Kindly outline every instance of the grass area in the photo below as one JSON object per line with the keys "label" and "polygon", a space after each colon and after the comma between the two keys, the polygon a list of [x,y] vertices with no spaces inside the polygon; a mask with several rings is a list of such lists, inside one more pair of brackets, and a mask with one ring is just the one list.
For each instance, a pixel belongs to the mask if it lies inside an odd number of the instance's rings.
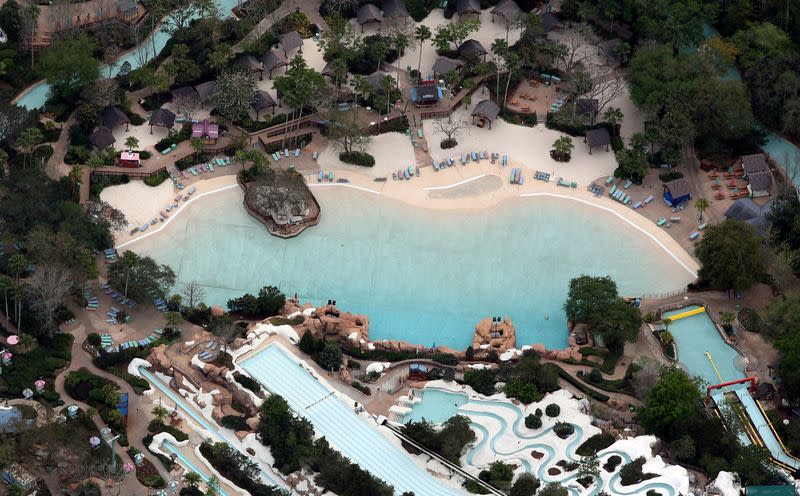
{"label": "grass area", "polygon": [[165,170],[161,170],[156,173],[148,177],[144,178],[143,182],[147,185],[153,187],[157,187],[169,178],[169,173]]}
{"label": "grass area", "polygon": [[109,367],[106,371],[122,379],[129,384],[137,395],[142,395],[144,391],[150,390],[150,386],[149,382],[142,378],[131,374],[124,370],[117,367]]}
{"label": "grass area", "polygon": [[[599,367],[602,372],[608,374],[613,374],[617,364],[623,355],[624,348],[620,347],[619,349],[605,349],[588,346],[580,347],[580,351],[583,357],[592,356],[596,356],[602,358],[603,360]],[[598,365],[594,362],[584,359],[579,363],[587,365],[595,366]]]}
{"label": "grass area", "polygon": [[270,318],[269,321],[270,324],[276,326],[285,325],[289,325],[293,326],[298,325],[304,322],[305,317],[299,315],[289,319],[282,316],[278,316]]}
{"label": "grass area", "polygon": [[161,421],[154,419],[148,425],[148,432],[154,435],[162,432],[166,432],[173,436],[176,440],[176,441],[180,442],[188,440],[188,434],[180,430],[171,425],[165,424]]}

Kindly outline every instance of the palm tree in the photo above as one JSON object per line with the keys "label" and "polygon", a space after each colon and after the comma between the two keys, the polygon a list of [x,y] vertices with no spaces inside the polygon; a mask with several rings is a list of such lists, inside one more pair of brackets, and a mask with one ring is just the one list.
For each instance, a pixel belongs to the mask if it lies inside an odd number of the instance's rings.
{"label": "palm tree", "polygon": [[99,153],[93,153],[87,161],[87,165],[93,170],[97,169],[106,165],[103,156]]}
{"label": "palm tree", "polygon": [[207,488],[205,492],[205,496],[219,496],[220,482],[219,478],[215,474],[207,481]]}
{"label": "palm tree", "polygon": [[4,298],[5,308],[5,312],[6,318],[10,319],[8,304],[8,298],[9,294],[13,294],[14,284],[13,280],[7,276],[3,275],[0,275],[0,291]]}
{"label": "palm tree", "polygon": [[561,135],[553,144],[553,148],[556,153],[564,157],[567,157],[571,155],[571,151],[574,147],[571,136],[566,135]]}
{"label": "palm tree", "polygon": [[698,221],[703,221],[703,213],[710,205],[706,199],[702,198],[697,198],[694,203],[697,213]]}
{"label": "palm tree", "polygon": [[429,28],[425,25],[419,25],[416,29],[414,34],[414,38],[419,42],[419,58],[417,72],[420,72],[421,68],[421,62],[424,42],[432,38],[432,33]]}
{"label": "palm tree", "polygon": [[665,332],[669,332],[669,329],[673,322],[671,318],[664,318],[662,321],[662,325],[664,329]]}
{"label": "palm tree", "polygon": [[151,410],[151,413],[154,417],[159,423],[163,423],[163,421],[170,412],[162,406],[158,405]]}
{"label": "palm tree", "polygon": [[202,481],[201,477],[198,473],[191,471],[193,472],[188,472],[184,474],[182,478],[187,487],[197,488]]}
{"label": "palm tree", "polygon": [[612,125],[614,135],[618,134],[618,125],[621,125],[624,115],[620,108],[613,107],[609,107],[603,115],[604,120]]}
{"label": "palm tree", "polygon": [[508,44],[504,39],[497,38],[492,43],[490,49],[493,55],[493,59],[495,63],[496,79],[496,93],[497,101],[499,104],[499,82],[501,62],[505,60],[505,55],[508,50]]}
{"label": "palm tree", "polygon": [[27,165],[29,159],[32,160],[34,151],[35,151],[39,144],[41,144],[44,138],[41,132],[38,128],[32,127],[24,130],[20,135],[17,141],[18,145],[27,151],[25,159],[23,163]]}
{"label": "palm tree", "polygon": [[139,140],[134,136],[129,136],[125,141],[125,147],[130,151],[139,147]]}

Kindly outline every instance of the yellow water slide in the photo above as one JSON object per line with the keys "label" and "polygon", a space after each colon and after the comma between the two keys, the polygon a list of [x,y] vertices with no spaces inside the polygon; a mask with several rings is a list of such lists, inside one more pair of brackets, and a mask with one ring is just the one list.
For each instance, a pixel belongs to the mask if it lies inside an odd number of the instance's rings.
{"label": "yellow water slide", "polygon": [[699,307],[684,312],[673,315],[669,317],[670,321],[675,321],[683,318],[688,317],[699,314],[705,312],[705,307]]}

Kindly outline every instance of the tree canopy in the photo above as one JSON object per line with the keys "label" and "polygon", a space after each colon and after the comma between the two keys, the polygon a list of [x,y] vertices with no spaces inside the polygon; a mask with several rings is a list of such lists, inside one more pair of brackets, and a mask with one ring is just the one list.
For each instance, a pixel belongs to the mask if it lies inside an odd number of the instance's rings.
{"label": "tree canopy", "polygon": [[266,317],[278,314],[285,302],[285,296],[277,287],[271,286],[262,287],[257,296],[247,293],[241,297],[228,300],[227,305],[230,311],[240,314],[247,317]]}
{"label": "tree canopy", "polygon": [[100,75],[100,68],[99,61],[93,56],[96,47],[93,41],[85,34],[81,34],[74,38],[56,41],[42,52],[39,65],[39,70],[45,77],[52,88],[54,93],[66,99],[77,96],[83,89],[96,81]]}
{"label": "tree canopy", "polygon": [[641,325],[641,317],[638,309],[624,302],[618,294],[616,283],[609,277],[596,277],[584,275],[571,279],[567,299],[564,305],[564,310],[570,322],[587,324],[592,332],[602,335],[609,347],[615,347],[623,345],[625,341],[631,341],[635,340]]}
{"label": "tree canopy", "polygon": [[153,259],[147,256],[143,256],[131,251],[125,251],[117,262],[110,265],[108,269],[108,276],[109,284],[118,291],[123,292],[129,298],[139,302],[149,301],[156,297],[165,298],[167,293],[175,285],[175,275],[172,269],[167,265],[159,264]]}
{"label": "tree canopy", "polygon": [[700,261],[701,265],[698,275],[701,281],[705,282],[714,289],[743,291],[749,288],[762,279],[764,272],[764,266],[761,248],[761,241],[752,226],[740,221],[729,219],[722,223],[709,227],[695,249],[695,254]]}
{"label": "tree canopy", "polygon": [[646,395],[645,402],[645,408],[640,411],[637,419],[651,432],[663,437],[668,437],[672,424],[694,414],[697,410],[702,398],[698,379],[691,379],[687,373],[676,367],[663,369],[659,380]]}

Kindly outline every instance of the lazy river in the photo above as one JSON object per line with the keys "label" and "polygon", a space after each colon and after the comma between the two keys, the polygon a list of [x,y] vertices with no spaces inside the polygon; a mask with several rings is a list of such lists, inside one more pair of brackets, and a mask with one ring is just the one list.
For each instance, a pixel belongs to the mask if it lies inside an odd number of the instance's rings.
{"label": "lazy river", "polygon": [[570,200],[548,197],[511,199],[495,207],[477,210],[439,211],[417,208],[366,193],[334,188],[315,190],[323,211],[320,224],[287,241],[270,236],[262,225],[245,211],[238,188],[213,194],[191,205],[159,234],[142,240],[129,247],[172,267],[177,276],[176,292],[187,282],[196,281],[205,287],[207,303],[225,305],[230,298],[256,292],[264,285],[278,285],[288,296],[297,293],[301,301],[318,305],[334,299],[340,309],[369,316],[371,340],[396,339],[427,345],[447,345],[461,350],[471,343],[475,324],[481,319],[492,315],[508,317],[516,324],[518,345],[541,343],[550,349],[563,348],[567,342],[566,321],[562,308],[570,278],[583,274],[612,276],[624,295],[672,291],[683,287],[695,277],[660,246],[610,213]]}

